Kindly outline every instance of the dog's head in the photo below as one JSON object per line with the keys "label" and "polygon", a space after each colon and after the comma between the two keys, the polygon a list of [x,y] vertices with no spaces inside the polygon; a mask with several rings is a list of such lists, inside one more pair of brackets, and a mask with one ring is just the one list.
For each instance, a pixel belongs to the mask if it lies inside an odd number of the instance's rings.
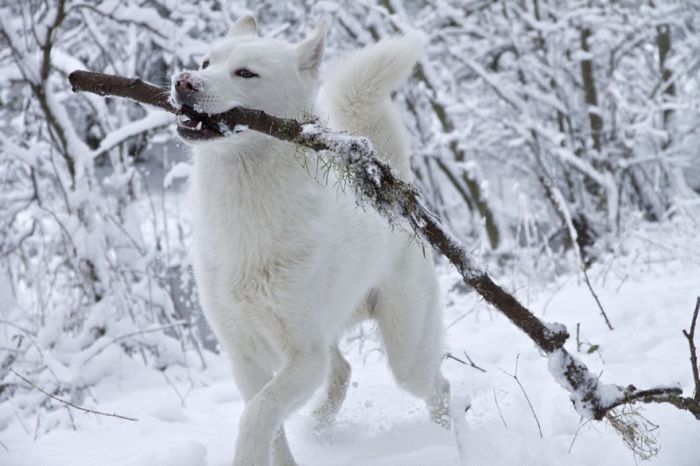
{"label": "dog's head", "polygon": [[[310,111],[315,97],[318,74],[324,51],[325,24],[322,20],[305,40],[296,44],[258,36],[255,19],[251,16],[244,16],[233,25],[226,37],[214,43],[198,71],[183,71],[172,76],[171,97],[177,105],[187,104],[199,112],[211,114],[220,113],[235,107],[259,109],[276,116],[294,118]],[[192,120],[180,120],[178,127],[178,134],[189,143],[205,141],[222,138],[217,133]]]}

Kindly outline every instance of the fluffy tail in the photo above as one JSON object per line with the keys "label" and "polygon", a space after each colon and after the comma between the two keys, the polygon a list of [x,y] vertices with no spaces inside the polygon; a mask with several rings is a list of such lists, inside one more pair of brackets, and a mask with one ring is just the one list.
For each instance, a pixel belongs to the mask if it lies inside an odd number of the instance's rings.
{"label": "fluffy tail", "polygon": [[330,66],[324,85],[323,98],[331,127],[370,138],[376,150],[381,154],[406,178],[410,178],[410,169],[408,155],[408,139],[397,108],[391,103],[390,92],[396,88],[399,82],[407,78],[421,55],[423,40],[417,33],[406,36],[386,39],[353,53],[346,58]]}

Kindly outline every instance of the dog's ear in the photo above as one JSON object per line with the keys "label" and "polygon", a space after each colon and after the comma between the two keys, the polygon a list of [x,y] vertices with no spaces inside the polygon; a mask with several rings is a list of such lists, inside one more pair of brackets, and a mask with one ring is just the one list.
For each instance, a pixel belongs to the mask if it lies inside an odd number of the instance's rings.
{"label": "dog's ear", "polygon": [[326,21],[322,18],[317,24],[315,28],[309,36],[298,45],[299,55],[299,60],[298,65],[300,70],[310,72],[312,76],[317,77],[319,68],[323,57],[325,44],[325,37]]}
{"label": "dog's ear", "polygon": [[249,15],[246,15],[239,18],[231,27],[228,33],[228,36],[238,36],[253,35],[257,35],[257,28],[256,21],[254,17]]}

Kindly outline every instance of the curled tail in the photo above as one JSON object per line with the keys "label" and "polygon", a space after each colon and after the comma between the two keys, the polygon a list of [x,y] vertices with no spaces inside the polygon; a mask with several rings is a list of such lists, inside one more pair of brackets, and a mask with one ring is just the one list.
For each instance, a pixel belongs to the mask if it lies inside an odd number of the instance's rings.
{"label": "curled tail", "polygon": [[421,55],[423,39],[418,33],[401,37],[386,39],[353,53],[340,61],[330,65],[324,84],[323,99],[329,119],[329,125],[333,128],[369,138],[378,152],[393,165],[404,178],[410,179],[410,170],[408,152],[409,147],[407,134],[402,122],[397,108],[391,102],[390,93],[398,86],[399,82],[407,78]]}

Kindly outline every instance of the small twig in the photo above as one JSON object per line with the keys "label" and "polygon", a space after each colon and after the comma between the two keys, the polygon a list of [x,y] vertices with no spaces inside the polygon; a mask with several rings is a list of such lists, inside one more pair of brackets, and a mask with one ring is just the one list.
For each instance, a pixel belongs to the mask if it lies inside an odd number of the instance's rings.
{"label": "small twig", "polygon": [[34,429],[33,441],[35,441],[38,439],[39,431],[41,424],[41,416],[36,416],[35,428]]}
{"label": "small twig", "polygon": [[191,392],[191,387],[185,395],[182,395],[171,380],[170,379],[165,372],[162,372],[163,376],[168,384],[173,390],[181,401],[181,407],[186,408],[186,402],[185,402],[187,395]]}
{"label": "small twig", "polygon": [[599,309],[602,316],[609,330],[614,330],[614,329],[597,295],[594,290],[592,285],[590,282],[586,269],[582,266],[582,270],[585,282]]}
{"label": "small twig", "polygon": [[498,402],[495,388],[493,389],[493,393],[494,401],[496,406],[500,417],[506,429],[508,428],[505,420],[502,414],[502,412],[500,406]]}
{"label": "small twig", "polygon": [[568,454],[570,454],[573,448],[574,444],[581,429],[591,421],[590,419],[582,423],[583,419],[582,417],[580,423],[580,424],[575,433],[573,437],[568,450]]}
{"label": "small twig", "polygon": [[469,364],[465,361],[455,356],[448,352],[447,354],[446,352],[445,358],[452,359],[462,364],[467,365]]}
{"label": "small twig", "polygon": [[70,420],[71,422],[71,426],[74,431],[77,431],[77,429],[74,418],[69,406],[65,406],[67,412]]}
{"label": "small twig", "polygon": [[501,369],[503,373],[511,377],[516,381],[522,392],[529,406],[537,425],[540,437],[543,438],[543,435],[540,423],[533,406],[522,384],[517,376],[519,359],[519,353],[516,357],[515,368],[515,374],[510,374],[506,372]]}
{"label": "small twig", "polygon": [[[594,344],[587,340],[581,340],[580,333],[580,323],[576,323],[576,340],[577,352],[581,352],[585,344],[587,346],[586,353],[591,354],[595,352],[601,360],[604,365],[605,361],[600,351],[600,344]],[[598,377],[600,379],[600,373]]]}
{"label": "small twig", "polygon": [[488,372],[487,371],[474,363],[465,351],[464,350],[464,354],[468,362],[459,358],[448,352],[445,356],[447,358],[452,359],[462,364],[471,366],[472,367],[484,373]]}
{"label": "small twig", "polygon": [[19,412],[17,408],[14,404],[11,397],[7,398],[7,402],[13,411],[14,416],[17,421],[24,431],[27,436],[31,436],[30,431],[23,417]]}
{"label": "small twig", "polygon": [[694,311],[689,332],[685,330],[682,331],[684,335],[688,340],[690,353],[690,359],[692,370],[695,390],[694,393],[694,400],[700,403],[700,370],[698,365],[697,352],[694,340],[696,326],[700,309],[700,297],[698,297]]}
{"label": "small twig", "polygon": [[467,353],[464,350],[464,354],[467,359],[469,362],[470,366],[484,373],[488,372],[487,371],[474,363]]}
{"label": "small twig", "polygon": [[176,322],[153,328],[149,328],[124,334],[113,338],[108,342],[97,349],[81,362],[83,367],[94,358],[110,346],[121,341],[135,336],[157,332],[181,326],[186,326],[189,324],[185,321],[174,321]]}
{"label": "small twig", "polygon": [[35,389],[39,391],[49,397],[59,402],[69,406],[75,409],[90,413],[97,415],[112,417],[136,422],[138,419],[128,417],[113,413],[107,413],[94,410],[78,406],[70,402],[57,397],[54,395],[45,391],[17,372],[13,369],[10,369],[11,372]]}
{"label": "small twig", "polygon": [[576,326],[576,342],[577,352],[581,352],[580,330],[580,323],[577,323]]}

